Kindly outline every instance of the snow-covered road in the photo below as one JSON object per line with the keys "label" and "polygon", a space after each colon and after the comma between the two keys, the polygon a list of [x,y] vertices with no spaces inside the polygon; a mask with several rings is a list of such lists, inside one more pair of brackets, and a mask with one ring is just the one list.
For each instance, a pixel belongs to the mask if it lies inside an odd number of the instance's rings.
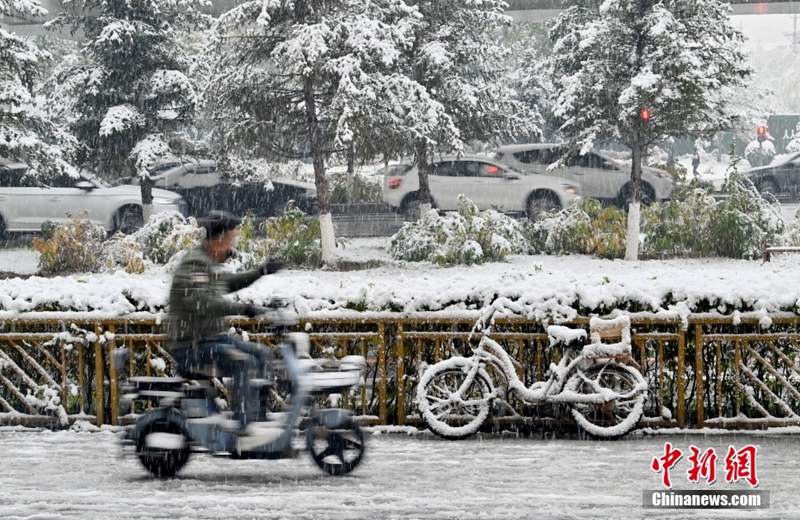
{"label": "snow-covered road", "polygon": [[[642,435],[616,442],[491,436],[451,443],[426,435],[383,434],[370,436],[368,459],[351,475],[338,478],[325,476],[306,455],[286,461],[235,461],[196,454],[176,479],[163,481],[150,478],[135,459],[120,459],[116,434],[109,432],[43,432],[2,429],[0,433],[0,518],[6,519],[204,519],[445,519],[488,518],[492,519],[639,518],[800,518],[800,468],[797,463],[800,436],[750,435]],[[661,476],[650,468],[652,459],[663,455],[665,441],[686,453],[671,472],[674,489],[717,490],[723,489],[752,490],[748,482],[725,483],[725,453],[730,445],[738,449],[750,444],[757,445],[758,489],[770,491],[770,510],[654,510],[642,508],[642,491],[662,489]],[[718,455],[716,484],[691,484],[686,477],[690,444],[704,450],[713,447]]]}

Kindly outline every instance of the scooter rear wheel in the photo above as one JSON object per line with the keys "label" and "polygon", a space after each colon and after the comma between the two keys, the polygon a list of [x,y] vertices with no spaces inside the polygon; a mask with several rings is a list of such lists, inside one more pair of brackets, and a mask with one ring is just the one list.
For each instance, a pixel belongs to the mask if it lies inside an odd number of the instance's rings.
{"label": "scooter rear wheel", "polygon": [[143,466],[156,477],[167,478],[174,476],[187,462],[191,452],[191,448],[179,425],[166,419],[159,419],[147,425],[140,436],[137,444],[136,451]]}
{"label": "scooter rear wheel", "polygon": [[348,418],[340,427],[331,429],[321,424],[317,419],[313,419],[308,428],[306,438],[308,449],[315,463],[324,471],[334,476],[339,476],[349,473],[359,465],[363,457],[365,450],[364,433],[358,425],[352,418]]}

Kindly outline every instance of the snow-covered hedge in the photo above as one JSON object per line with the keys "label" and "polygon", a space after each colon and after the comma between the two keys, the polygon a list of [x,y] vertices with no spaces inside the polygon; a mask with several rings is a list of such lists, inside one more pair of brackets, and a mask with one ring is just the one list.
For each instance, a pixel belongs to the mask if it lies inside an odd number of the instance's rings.
{"label": "snow-covered hedge", "polygon": [[488,261],[500,261],[510,254],[528,252],[529,244],[523,233],[523,224],[516,220],[494,210],[480,212],[472,201],[460,194],[457,212],[450,212],[440,215],[435,209],[420,217],[418,221],[407,224],[392,238],[390,252],[395,259],[410,261],[429,261],[440,265],[479,264]]}
{"label": "snow-covered hedge", "polygon": [[771,163],[776,154],[776,150],[772,142],[767,140],[762,143],[755,141],[750,142],[745,149],[745,157],[752,167],[756,167],[762,165],[767,165]]}

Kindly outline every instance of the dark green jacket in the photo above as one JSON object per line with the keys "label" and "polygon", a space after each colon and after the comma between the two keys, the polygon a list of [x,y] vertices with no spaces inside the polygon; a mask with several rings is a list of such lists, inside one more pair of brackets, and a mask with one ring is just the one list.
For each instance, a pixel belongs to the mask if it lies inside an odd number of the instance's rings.
{"label": "dark green jacket", "polygon": [[225,316],[243,314],[246,305],[223,298],[223,295],[237,291],[252,284],[262,276],[256,270],[235,274],[221,272],[218,262],[209,255],[202,243],[187,253],[176,268],[169,296],[168,335],[166,349],[170,351],[189,346],[192,342],[205,340],[227,331]]}

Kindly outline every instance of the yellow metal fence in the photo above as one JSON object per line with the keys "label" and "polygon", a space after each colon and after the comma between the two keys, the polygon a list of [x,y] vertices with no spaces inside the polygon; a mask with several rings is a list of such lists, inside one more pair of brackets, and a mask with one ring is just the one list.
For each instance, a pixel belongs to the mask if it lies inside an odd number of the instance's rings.
{"label": "yellow metal fence", "polygon": [[[768,320],[692,317],[688,321],[632,318],[633,364],[649,382],[645,415],[639,426],[694,428],[758,428],[800,424],[800,362],[798,358],[798,317],[773,317]],[[140,375],[173,375],[172,360],[162,346],[164,335],[156,320],[18,319],[0,321],[0,424],[67,424],[79,419],[112,424],[131,419],[131,410],[120,410],[118,389],[121,378]],[[410,319],[388,317],[369,319],[302,319],[296,329],[310,333],[313,356],[339,357],[350,354],[364,355],[369,363],[362,387],[343,396],[337,404],[351,409],[367,424],[418,425],[419,419],[414,402],[417,378],[425,366],[454,355],[469,355],[472,321],[440,318]],[[528,385],[546,378],[550,363],[557,363],[563,353],[549,344],[544,325],[531,319],[499,320],[495,337],[508,351],[515,361],[519,376]],[[507,391],[494,409],[495,424],[558,424],[572,422],[561,410],[520,403]],[[232,320],[239,335],[270,345],[274,339],[266,325],[253,320]],[[109,365],[109,352],[119,346],[127,346],[132,354],[122,374]],[[570,326],[588,328],[588,318],[578,318]]]}

